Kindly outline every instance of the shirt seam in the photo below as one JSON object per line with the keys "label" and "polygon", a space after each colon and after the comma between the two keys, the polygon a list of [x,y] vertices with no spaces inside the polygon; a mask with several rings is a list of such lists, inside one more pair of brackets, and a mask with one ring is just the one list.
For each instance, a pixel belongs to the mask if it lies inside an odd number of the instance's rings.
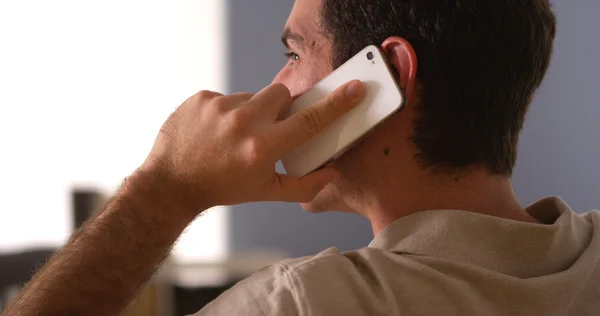
{"label": "shirt seam", "polygon": [[[299,308],[297,308],[298,314],[300,316],[307,316],[313,314],[309,307],[300,297],[300,292],[296,283],[296,279],[291,275],[291,271],[292,267],[287,267],[289,266],[282,265],[282,270],[284,275],[289,282],[291,287],[293,297],[296,304]],[[308,311],[305,315],[303,311]]]}

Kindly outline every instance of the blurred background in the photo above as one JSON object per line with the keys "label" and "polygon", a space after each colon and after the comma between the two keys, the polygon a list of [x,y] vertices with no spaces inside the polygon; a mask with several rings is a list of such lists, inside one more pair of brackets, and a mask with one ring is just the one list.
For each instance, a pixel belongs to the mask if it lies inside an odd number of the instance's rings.
{"label": "blurred background", "polygon": [[[145,158],[161,125],[175,107],[195,92],[206,89],[224,92],[257,91],[266,86],[286,62],[279,37],[294,0],[126,0],[82,1],[0,0],[0,309],[29,277],[36,267],[64,243],[76,227],[92,213]],[[521,204],[527,205],[547,195],[559,195],[579,213],[600,207],[600,137],[599,74],[600,41],[596,33],[599,27],[600,2],[593,0],[553,0],[558,19],[558,31],[551,68],[531,107],[520,142],[519,158],[513,180]],[[254,203],[211,211],[191,225],[175,248],[165,271],[131,308],[131,313],[173,315],[193,312],[237,280],[268,263],[285,257],[311,255],[330,247],[346,250],[367,246],[373,236],[369,223],[359,216],[332,213],[315,215],[307,214],[298,205],[282,203]]]}

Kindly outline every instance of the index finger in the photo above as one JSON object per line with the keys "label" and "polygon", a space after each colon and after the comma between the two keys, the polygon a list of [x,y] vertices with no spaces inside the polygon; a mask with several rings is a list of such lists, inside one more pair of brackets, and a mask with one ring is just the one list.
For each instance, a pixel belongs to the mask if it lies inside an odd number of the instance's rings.
{"label": "index finger", "polygon": [[326,128],[330,124],[345,113],[360,103],[363,99],[366,93],[366,86],[360,80],[354,80],[345,84],[337,89],[320,101],[310,106],[303,109],[275,125],[274,129],[270,133],[275,139],[270,140],[274,147],[274,151],[279,158],[295,148],[303,144]]}

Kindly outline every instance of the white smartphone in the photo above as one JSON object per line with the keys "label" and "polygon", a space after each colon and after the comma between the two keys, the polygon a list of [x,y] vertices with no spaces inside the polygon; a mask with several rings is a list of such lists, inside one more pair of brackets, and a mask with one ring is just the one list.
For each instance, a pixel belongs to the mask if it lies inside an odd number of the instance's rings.
{"label": "white smartphone", "polygon": [[388,118],[403,109],[406,105],[406,100],[394,77],[392,72],[388,65],[384,55],[377,46],[372,45],[365,48],[294,101],[294,102],[284,117],[287,117],[319,101],[339,87],[351,80],[358,79],[365,83],[367,87],[367,94],[362,102],[336,120],[320,133],[301,146],[284,156],[281,161],[288,174],[298,177],[303,176],[327,164],[342,155],[363,137]]}

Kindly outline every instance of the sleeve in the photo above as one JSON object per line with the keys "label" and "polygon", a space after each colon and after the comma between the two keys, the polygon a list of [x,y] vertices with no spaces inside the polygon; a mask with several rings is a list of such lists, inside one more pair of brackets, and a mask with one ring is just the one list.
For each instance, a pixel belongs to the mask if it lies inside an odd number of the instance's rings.
{"label": "sleeve", "polygon": [[197,316],[210,316],[225,315],[229,316],[244,315],[276,315],[297,316],[301,315],[298,296],[292,281],[288,274],[285,267],[281,265],[273,265],[260,270],[246,279],[237,283],[237,284],[225,292],[194,315]]}

